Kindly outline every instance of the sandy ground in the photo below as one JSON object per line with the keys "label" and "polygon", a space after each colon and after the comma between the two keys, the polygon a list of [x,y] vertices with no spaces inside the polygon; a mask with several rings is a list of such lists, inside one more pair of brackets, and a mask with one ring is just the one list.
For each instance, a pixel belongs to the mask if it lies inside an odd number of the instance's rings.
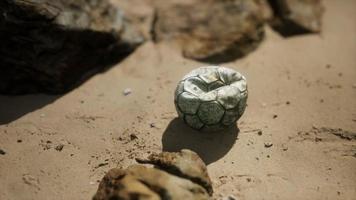
{"label": "sandy ground", "polygon": [[[7,153],[0,156],[0,200],[29,199],[90,199],[97,189],[98,182],[108,169],[115,167],[126,167],[136,161],[132,158],[146,156],[151,152],[189,148],[199,153],[207,164],[210,175],[214,183],[216,199],[232,194],[240,199],[356,199],[356,140],[344,136],[356,134],[356,0],[329,0],[324,3],[326,8],[322,35],[307,35],[285,39],[267,27],[266,39],[257,50],[244,58],[224,65],[240,71],[247,77],[249,86],[248,108],[238,123],[239,130],[228,131],[218,134],[203,134],[193,131],[177,120],[173,102],[173,94],[177,81],[189,71],[204,64],[182,58],[179,52],[165,44],[157,45],[147,42],[125,60],[104,73],[96,75],[78,88],[63,96],[34,95],[17,97],[0,96],[0,148]],[[126,97],[121,93],[126,88],[132,88],[132,93]],[[264,143],[273,143],[272,147],[266,148]],[[343,129],[336,132],[330,128]]]}

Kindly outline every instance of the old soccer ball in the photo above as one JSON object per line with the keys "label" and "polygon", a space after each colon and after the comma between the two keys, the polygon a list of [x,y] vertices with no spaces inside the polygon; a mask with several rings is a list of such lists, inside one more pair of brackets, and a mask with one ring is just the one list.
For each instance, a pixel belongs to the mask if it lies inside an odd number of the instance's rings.
{"label": "old soccer ball", "polygon": [[246,79],[240,73],[228,68],[216,66],[208,66],[206,67],[201,67],[192,71],[188,74],[179,82],[175,91],[175,104],[179,117],[189,126],[196,130],[209,131],[218,131],[235,125],[237,120],[241,117],[245,110],[248,93]]}

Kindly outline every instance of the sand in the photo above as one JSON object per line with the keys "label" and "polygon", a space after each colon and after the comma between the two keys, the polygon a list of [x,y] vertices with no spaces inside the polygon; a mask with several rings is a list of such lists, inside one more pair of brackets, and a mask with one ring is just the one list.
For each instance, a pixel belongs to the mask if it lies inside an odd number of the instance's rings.
{"label": "sand", "polygon": [[[62,96],[33,95],[13,97],[0,96],[0,148],[6,154],[0,156],[0,200],[17,199],[91,199],[97,188],[98,182],[109,169],[115,167],[126,167],[135,162],[134,157],[144,157],[151,152],[188,148],[198,152],[207,164],[214,188],[214,198],[219,199],[232,194],[239,199],[356,199],[356,0],[325,0],[326,12],[324,16],[322,35],[314,34],[288,38],[283,38],[267,26],[265,40],[257,50],[243,58],[223,65],[239,71],[247,77],[249,92],[248,106],[245,113],[238,123],[238,128],[216,134],[204,134],[193,131],[178,120],[173,103],[173,95],[177,81],[192,69],[206,64],[184,59],[179,52],[167,44],[145,43],[126,59],[103,73],[96,75],[74,90]],[[122,92],[129,87],[133,92],[125,97]]]}

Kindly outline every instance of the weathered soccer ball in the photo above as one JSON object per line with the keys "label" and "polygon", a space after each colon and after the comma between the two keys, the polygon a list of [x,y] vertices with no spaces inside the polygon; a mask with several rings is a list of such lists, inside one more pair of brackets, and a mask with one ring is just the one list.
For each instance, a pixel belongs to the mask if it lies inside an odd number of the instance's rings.
{"label": "weathered soccer ball", "polygon": [[187,74],[178,84],[175,93],[175,104],[179,117],[189,126],[196,130],[209,131],[218,131],[235,125],[237,120],[241,117],[245,110],[248,93],[246,79],[239,73],[229,68],[214,66],[208,66],[196,69]]}

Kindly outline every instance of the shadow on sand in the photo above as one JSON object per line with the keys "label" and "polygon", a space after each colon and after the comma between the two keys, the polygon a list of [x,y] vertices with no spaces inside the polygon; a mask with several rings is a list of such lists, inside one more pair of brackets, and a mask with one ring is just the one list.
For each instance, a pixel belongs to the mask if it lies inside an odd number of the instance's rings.
{"label": "shadow on sand", "polygon": [[236,125],[227,130],[219,131],[221,132],[204,133],[196,131],[190,128],[186,125],[179,119],[175,117],[169,124],[164,132],[162,137],[162,141],[163,151],[167,151],[171,152],[178,151],[182,149],[189,149],[196,152],[203,160],[207,164],[213,163],[221,158],[228,153],[233,146],[237,138],[239,131]]}
{"label": "shadow on sand", "polygon": [[6,96],[0,95],[0,125],[6,124],[11,122],[15,120],[28,113],[41,108],[53,102],[60,97],[62,96],[60,95],[49,95],[37,94],[35,95],[12,96]]}

